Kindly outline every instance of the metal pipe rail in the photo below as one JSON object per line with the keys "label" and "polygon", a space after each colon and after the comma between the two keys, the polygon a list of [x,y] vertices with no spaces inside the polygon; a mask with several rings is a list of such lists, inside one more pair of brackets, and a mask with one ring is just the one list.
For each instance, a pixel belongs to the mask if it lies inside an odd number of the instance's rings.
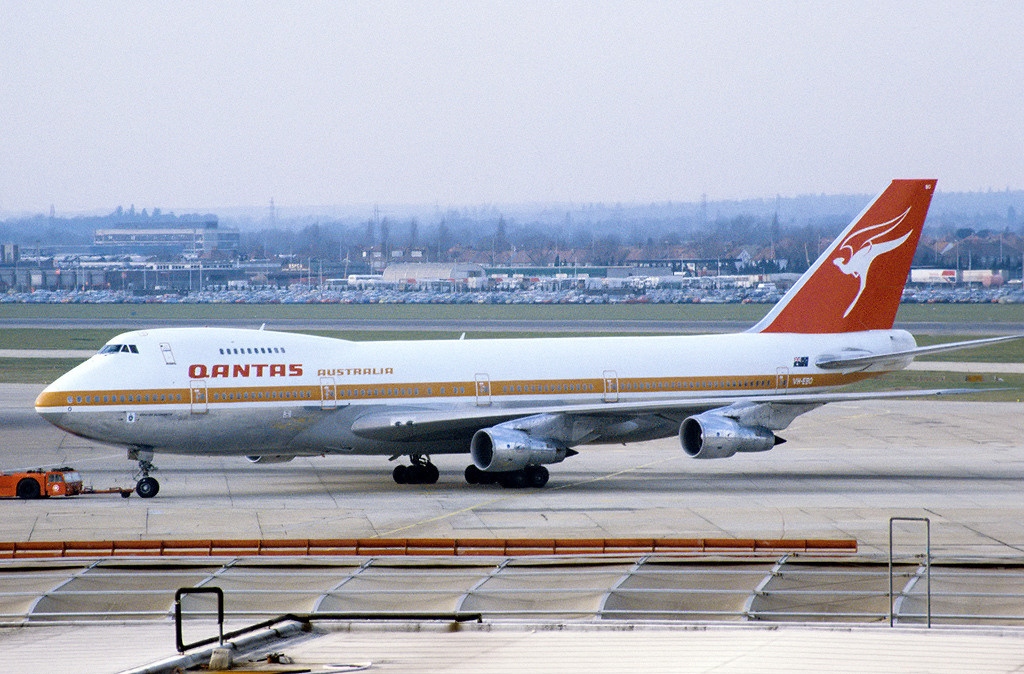
{"label": "metal pipe rail", "polygon": [[845,539],[622,538],[616,539],[442,539],[438,538],[390,539],[365,538],[361,539],[229,539],[0,542],[0,559],[131,557],[183,556],[188,557],[303,556],[517,556],[705,553],[761,553],[800,552],[853,554],[857,551],[857,541]]}

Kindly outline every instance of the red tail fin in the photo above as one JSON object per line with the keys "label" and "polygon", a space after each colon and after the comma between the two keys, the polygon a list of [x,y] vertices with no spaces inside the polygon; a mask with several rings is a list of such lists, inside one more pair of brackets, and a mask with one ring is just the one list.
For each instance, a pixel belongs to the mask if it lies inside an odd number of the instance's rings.
{"label": "red tail fin", "polygon": [[756,332],[833,333],[892,328],[935,185],[936,180],[894,180],[889,187],[868,206],[816,261],[781,300],[751,331]]}

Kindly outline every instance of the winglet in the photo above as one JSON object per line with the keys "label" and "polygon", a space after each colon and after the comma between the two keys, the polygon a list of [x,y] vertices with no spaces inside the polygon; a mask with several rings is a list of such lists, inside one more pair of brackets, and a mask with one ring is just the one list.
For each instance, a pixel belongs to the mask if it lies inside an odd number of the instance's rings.
{"label": "winglet", "polygon": [[803,333],[835,333],[892,328],[936,182],[936,180],[895,180],[851,223],[766,316],[750,332]]}

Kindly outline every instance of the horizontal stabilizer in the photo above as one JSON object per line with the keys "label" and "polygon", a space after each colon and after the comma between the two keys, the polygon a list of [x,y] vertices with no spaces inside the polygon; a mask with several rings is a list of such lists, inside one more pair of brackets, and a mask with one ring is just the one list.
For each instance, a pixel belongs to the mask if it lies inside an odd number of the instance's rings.
{"label": "horizontal stabilizer", "polygon": [[974,348],[1024,338],[1024,334],[947,343],[921,347],[902,351],[877,354],[865,354],[859,351],[846,355],[842,354],[828,354],[820,356],[815,362],[816,367],[826,370],[847,370],[865,368],[873,365],[893,363],[919,356],[957,350]]}

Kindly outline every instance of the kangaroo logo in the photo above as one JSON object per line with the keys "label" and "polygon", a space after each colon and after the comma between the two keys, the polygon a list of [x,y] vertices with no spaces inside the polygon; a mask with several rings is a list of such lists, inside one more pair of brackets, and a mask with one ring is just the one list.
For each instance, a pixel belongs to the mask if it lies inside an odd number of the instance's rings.
{"label": "kangaroo logo", "polygon": [[912,230],[897,238],[891,238],[912,209],[908,209],[892,220],[851,232],[838,246],[839,256],[832,260],[842,273],[858,279],[860,286],[856,295],[844,313],[843,318],[847,318],[856,305],[865,289],[870,266],[876,258],[898,248],[910,238],[913,232]]}

